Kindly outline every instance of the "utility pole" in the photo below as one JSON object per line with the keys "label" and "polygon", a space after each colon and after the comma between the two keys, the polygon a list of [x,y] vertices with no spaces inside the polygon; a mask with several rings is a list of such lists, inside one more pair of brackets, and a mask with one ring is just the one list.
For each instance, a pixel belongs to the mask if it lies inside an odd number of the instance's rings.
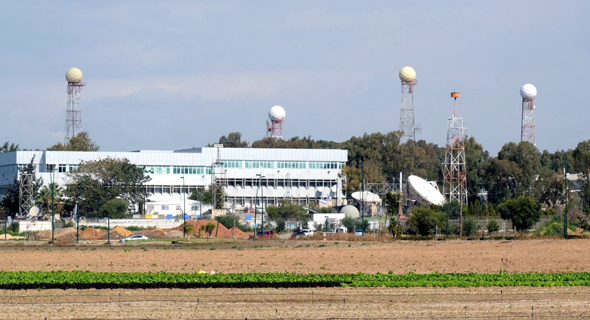
{"label": "utility pole", "polygon": [[[183,217],[183,237],[186,238],[186,221],[185,216],[186,218],[185,211],[186,207],[185,206],[185,201],[184,204],[184,208],[182,213]],[[184,175],[181,177],[183,182],[182,192],[184,192],[185,179]],[[184,197],[184,193],[183,193],[183,197]]]}
{"label": "utility pole", "polygon": [[79,241],[79,234],[80,208],[80,202],[79,200],[81,196],[82,185],[80,183],[78,190],[77,209],[76,216],[77,220],[76,229],[76,243],[80,242]]}
{"label": "utility pole", "polygon": [[[261,193],[261,205],[262,209],[261,214],[261,238],[263,237],[264,231],[264,200],[262,184],[262,178],[265,178],[265,176],[264,177],[261,173],[256,175],[258,178],[259,176],[259,186]],[[256,236],[256,231],[255,234]]]}
{"label": "utility pole", "polygon": [[52,214],[52,238],[51,242],[53,245],[54,241],[55,226],[54,207],[54,196],[55,180],[54,176],[55,170],[55,166],[52,171],[51,178],[51,190],[52,204],[51,208]]}
{"label": "utility pole", "polygon": [[568,187],[567,184],[567,160],[565,160],[565,172],[563,176],[564,176],[565,184],[565,212],[563,215],[563,238],[566,239],[567,239],[567,200],[569,193]]}
{"label": "utility pole", "polygon": [[365,211],[364,204],[364,162],[361,166],[362,173],[362,177],[361,186],[362,184],[361,201],[362,212],[361,217],[362,221],[361,228],[363,237],[365,232],[364,225],[364,215]]}

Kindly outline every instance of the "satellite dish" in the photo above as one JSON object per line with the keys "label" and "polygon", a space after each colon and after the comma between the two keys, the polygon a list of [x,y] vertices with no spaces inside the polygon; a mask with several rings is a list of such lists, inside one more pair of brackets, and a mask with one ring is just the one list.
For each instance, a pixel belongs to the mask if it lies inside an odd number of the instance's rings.
{"label": "satellite dish", "polygon": [[35,206],[30,209],[29,214],[32,217],[34,217],[39,215],[39,211],[40,211],[38,207]]}
{"label": "satellite dish", "polygon": [[437,188],[427,181],[419,177],[411,174],[408,178],[408,182],[410,193],[414,199],[421,205],[426,206],[433,204],[438,205],[442,205],[445,201],[444,197]]}
{"label": "satellite dish", "polygon": [[[362,201],[367,202],[380,202],[381,198],[376,194],[368,191],[364,191],[362,194]],[[360,202],[361,200],[361,193],[362,192],[358,191],[351,194],[352,198]]]}

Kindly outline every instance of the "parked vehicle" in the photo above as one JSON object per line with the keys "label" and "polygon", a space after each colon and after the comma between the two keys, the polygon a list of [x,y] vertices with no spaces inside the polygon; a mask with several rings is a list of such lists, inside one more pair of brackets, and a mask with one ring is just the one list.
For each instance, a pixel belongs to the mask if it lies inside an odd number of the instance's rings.
{"label": "parked vehicle", "polygon": [[149,238],[149,237],[141,235],[142,234],[135,234],[128,237],[121,239],[120,242],[122,242],[134,240],[148,240]]}
{"label": "parked vehicle", "polygon": [[363,234],[362,230],[357,230],[353,233],[357,236],[362,236]]}
{"label": "parked vehicle", "polygon": [[312,236],[314,235],[314,231],[309,229],[301,229],[301,231],[299,232],[301,232],[303,236]]}
{"label": "parked vehicle", "polygon": [[256,236],[252,235],[248,238],[253,239],[254,237],[259,238],[274,238],[275,236],[274,231],[270,230],[265,230],[263,231],[258,231],[256,232]]}

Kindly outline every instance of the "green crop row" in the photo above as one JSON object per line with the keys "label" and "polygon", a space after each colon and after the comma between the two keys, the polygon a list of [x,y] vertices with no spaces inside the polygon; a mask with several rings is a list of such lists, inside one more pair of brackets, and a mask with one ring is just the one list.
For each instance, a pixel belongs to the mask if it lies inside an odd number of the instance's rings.
{"label": "green crop row", "polygon": [[155,273],[122,273],[78,271],[63,271],[13,272],[5,271],[0,273],[0,288],[33,287],[49,287],[75,285],[92,285],[99,284],[103,287],[110,285],[146,284],[186,285],[195,284],[202,286],[210,285],[215,286],[250,285],[263,284],[267,286],[279,285],[283,287],[298,284],[323,286],[330,284],[358,287],[479,287],[502,286],[590,286],[590,273],[585,272],[573,273],[519,273],[515,274],[505,273],[494,274],[490,273],[441,273],[419,274],[414,273],[402,274],[365,274],[361,273],[353,274],[306,274],[284,273],[234,273],[230,274],[176,273],[161,272]]}

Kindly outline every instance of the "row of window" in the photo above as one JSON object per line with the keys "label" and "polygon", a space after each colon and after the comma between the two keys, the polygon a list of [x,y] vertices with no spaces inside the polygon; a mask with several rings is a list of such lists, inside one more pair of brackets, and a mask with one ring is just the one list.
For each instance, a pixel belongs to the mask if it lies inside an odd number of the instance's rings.
{"label": "row of window", "polygon": [[[147,211],[152,212],[150,211],[156,210],[167,211],[171,210],[171,206],[167,205],[152,205],[148,204],[146,207]],[[199,205],[191,205],[193,206],[189,206],[189,209],[193,211],[198,211],[199,209]],[[176,211],[181,211],[181,207],[177,205],[175,208]]]}
{"label": "row of window", "polygon": [[270,169],[274,168],[274,162],[272,161],[263,161],[257,160],[259,161],[245,161],[245,168],[270,168]]}
{"label": "row of window", "polygon": [[[145,173],[154,174],[211,174],[212,170],[210,166],[176,166],[152,165],[138,165],[142,167]],[[275,168],[275,161],[253,160],[223,160],[225,168],[238,168],[259,169],[257,168],[271,169]],[[342,169],[345,163],[341,162],[315,161],[309,161],[309,169]],[[307,169],[307,161],[276,161],[276,168],[281,169]],[[74,171],[78,169],[78,164],[46,164],[46,172],[51,172],[56,171],[62,173]],[[15,170],[22,171],[24,165],[19,164],[16,166],[12,165],[0,166],[0,174],[12,174],[17,172]]]}
{"label": "row of window", "polygon": [[304,161],[277,161],[277,168],[280,169],[305,169],[306,167],[306,162]]}
{"label": "row of window", "polygon": [[317,161],[310,161],[309,164],[309,168],[312,169],[342,169],[344,165],[344,163],[340,162]]}

